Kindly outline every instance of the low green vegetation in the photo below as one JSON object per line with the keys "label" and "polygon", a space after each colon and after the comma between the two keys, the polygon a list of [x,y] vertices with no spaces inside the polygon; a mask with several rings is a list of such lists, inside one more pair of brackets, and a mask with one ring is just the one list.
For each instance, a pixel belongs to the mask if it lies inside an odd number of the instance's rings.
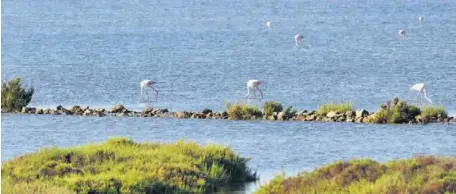
{"label": "low green vegetation", "polygon": [[253,118],[257,119],[262,118],[262,112],[256,107],[251,105],[245,104],[239,104],[239,103],[232,105],[228,103],[226,103],[226,106],[229,119],[238,120],[249,120]]}
{"label": "low green vegetation", "polygon": [[2,164],[2,193],[70,193],[74,192],[81,193],[180,193],[211,192],[226,184],[248,182],[257,180],[256,173],[252,173],[246,166],[248,159],[237,156],[230,148],[212,144],[201,146],[193,142],[188,142],[181,140],[174,143],[136,143],[126,138],[112,138],[101,144],[92,144],[71,148],[60,149],[56,148],[48,148],[12,159]]}
{"label": "low green vegetation", "polygon": [[292,106],[289,106],[286,108],[284,110],[280,102],[270,101],[266,101],[268,102],[265,102],[263,107],[264,111],[264,115],[267,117],[274,115],[274,112],[281,113],[283,113],[283,119],[287,120],[287,119],[291,118],[295,115],[297,111],[292,109]]}
{"label": "low green vegetation", "polygon": [[26,87],[22,87],[21,82],[21,78],[16,78],[11,80],[6,83],[2,83],[1,94],[1,104],[2,108],[1,111],[4,112],[10,112],[19,111],[23,108],[21,107],[26,107],[31,100],[34,93],[34,88],[32,87],[27,90]]}
{"label": "low green vegetation", "polygon": [[414,118],[421,113],[421,109],[413,105],[409,105],[404,101],[400,101],[399,98],[395,97],[392,101],[387,101],[386,104],[382,104],[379,111],[372,116],[372,122],[377,123],[405,123],[409,121]]}
{"label": "low green vegetation", "polygon": [[392,161],[382,164],[369,159],[362,159],[347,161],[338,161],[315,170],[309,173],[305,172],[293,177],[286,178],[283,174],[278,176],[258,190],[255,194],[288,194],[321,193],[346,194],[350,193],[357,194],[363,194],[410,193],[456,193],[456,158],[447,157],[420,156],[409,159],[404,159]]}
{"label": "low green vegetation", "polygon": [[448,115],[446,111],[443,107],[439,106],[426,106],[420,108],[416,106],[407,104],[408,103],[404,101],[400,101],[397,97],[391,101],[387,101],[386,104],[382,104],[379,111],[371,117],[371,122],[376,123],[391,123],[393,124],[406,123],[417,119],[417,116],[420,116],[423,120],[423,122],[427,122],[431,120],[444,119],[448,117]]}
{"label": "low green vegetation", "polygon": [[321,105],[317,110],[317,114],[321,115],[325,115],[329,112],[334,111],[338,113],[343,113],[348,111],[352,111],[353,109],[352,104],[347,102],[343,103],[329,103]]}
{"label": "low green vegetation", "polygon": [[420,114],[423,119],[430,120],[433,118],[446,118],[448,117],[448,113],[447,112],[444,108],[445,107],[439,106],[425,106],[421,108],[421,114]]}
{"label": "low green vegetation", "polygon": [[264,115],[266,116],[270,116],[273,115],[274,112],[280,112],[284,109],[283,108],[280,102],[270,101],[266,101],[268,102],[265,102],[263,107],[264,111]]}

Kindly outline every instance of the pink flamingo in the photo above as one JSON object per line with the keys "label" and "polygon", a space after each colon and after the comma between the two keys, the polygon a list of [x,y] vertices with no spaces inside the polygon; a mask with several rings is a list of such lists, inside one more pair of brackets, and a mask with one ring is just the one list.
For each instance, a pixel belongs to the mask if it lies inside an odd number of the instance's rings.
{"label": "pink flamingo", "polygon": [[426,94],[426,91],[424,83],[416,83],[418,84],[414,84],[411,88],[413,90],[419,91],[418,92],[418,97],[420,98],[422,105],[423,103],[423,97],[427,100],[432,104],[432,103],[431,99],[428,98]]}
{"label": "pink flamingo", "polygon": [[[156,93],[156,100],[157,102],[158,93],[157,88],[156,90],[154,86],[152,85],[156,83],[155,82],[150,80],[144,80],[140,82],[140,86],[141,92],[140,99],[139,97],[138,104],[141,100],[143,95],[143,90],[147,87],[149,87],[153,89]],[[149,104],[150,102],[150,100],[148,92],[147,94],[147,100]]]}
{"label": "pink flamingo", "polygon": [[250,91],[252,88],[253,92],[253,98],[255,98],[255,91],[258,90],[261,94],[261,95],[263,99],[263,94],[261,90],[257,87],[262,84],[263,84],[263,81],[257,80],[248,80],[247,82],[247,86],[248,94],[247,92],[246,98],[249,98],[250,94]]}

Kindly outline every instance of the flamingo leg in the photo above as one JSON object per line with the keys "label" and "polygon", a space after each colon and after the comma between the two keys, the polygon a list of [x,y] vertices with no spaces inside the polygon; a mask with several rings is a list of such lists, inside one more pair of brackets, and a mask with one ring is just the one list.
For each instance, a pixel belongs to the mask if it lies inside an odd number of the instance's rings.
{"label": "flamingo leg", "polygon": [[250,94],[250,89],[251,88],[247,87],[248,92],[247,93],[246,98],[249,98]]}
{"label": "flamingo leg", "polygon": [[156,95],[155,102],[159,101],[158,100],[158,91],[155,87],[151,86],[151,87],[155,92],[156,94],[155,97]]}
{"label": "flamingo leg", "polygon": [[149,92],[147,92],[147,101],[149,105],[150,103],[150,99]]}
{"label": "flamingo leg", "polygon": [[139,100],[138,98],[138,103],[140,103],[143,95],[143,88],[141,86],[141,92]]}
{"label": "flamingo leg", "polygon": [[257,87],[255,88],[258,89],[258,90],[261,94],[262,98],[264,98],[262,91]]}

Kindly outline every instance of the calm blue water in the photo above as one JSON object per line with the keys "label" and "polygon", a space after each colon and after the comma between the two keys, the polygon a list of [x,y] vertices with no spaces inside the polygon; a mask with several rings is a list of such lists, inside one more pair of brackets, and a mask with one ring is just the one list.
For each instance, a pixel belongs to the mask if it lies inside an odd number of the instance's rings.
{"label": "calm blue water", "polygon": [[[379,104],[396,96],[413,102],[417,94],[409,89],[413,83],[426,82],[429,97],[437,104],[445,106],[452,116],[456,114],[456,67],[456,0],[429,1],[425,0],[407,1],[344,1],[340,0],[324,1],[149,1],[98,1],[2,0],[2,81],[21,75],[27,85],[33,85],[36,91],[30,106],[47,107],[79,105],[98,107],[110,107],[115,103],[125,104],[128,108],[139,109],[139,82],[145,78],[158,81],[159,100],[152,105],[173,110],[201,110],[205,107],[223,111],[225,102],[242,102],[246,93],[245,82],[249,79],[261,79],[266,81],[262,88],[266,98],[262,101],[249,101],[258,105],[267,100],[278,100],[299,110],[317,108],[318,104],[330,101],[351,101],[355,107],[376,111]],[[252,164],[266,181],[281,169],[290,173],[312,168],[337,159],[365,156],[386,160],[398,157],[408,157],[416,153],[448,154],[455,155],[456,138],[454,125],[399,126],[310,123],[204,121],[126,118],[81,118],[77,117],[16,115],[2,114],[2,160],[49,145],[67,146],[96,141],[103,141],[110,136],[126,135],[138,140],[157,140],[170,141],[179,138],[190,138],[202,143],[209,141],[228,144],[244,155],[253,157]],[[303,45],[296,49],[293,37],[297,33],[304,35]],[[399,29],[407,30],[405,40],[398,40]],[[265,25],[266,21],[273,22],[269,30]],[[424,15],[424,21],[420,24],[417,18]]]}

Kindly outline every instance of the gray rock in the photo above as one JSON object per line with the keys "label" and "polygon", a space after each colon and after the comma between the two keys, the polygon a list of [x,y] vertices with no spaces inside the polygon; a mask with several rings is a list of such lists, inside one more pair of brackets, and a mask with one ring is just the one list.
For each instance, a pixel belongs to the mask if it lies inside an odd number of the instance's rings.
{"label": "gray rock", "polygon": [[114,113],[118,113],[122,112],[125,108],[123,105],[117,104],[113,106],[111,112]]}
{"label": "gray rock", "polygon": [[98,112],[103,112],[104,114],[105,110],[104,108],[98,108],[94,110]]}
{"label": "gray rock", "polygon": [[364,117],[360,117],[356,118],[355,122],[358,123],[363,123]]}
{"label": "gray rock", "polygon": [[84,116],[88,116],[92,115],[92,110],[88,109],[86,109],[83,114]]}
{"label": "gray rock", "polygon": [[276,117],[273,115],[270,116],[269,117],[268,115],[267,120],[271,120],[272,121],[276,120]]}
{"label": "gray rock", "polygon": [[72,113],[73,112],[75,114],[83,113],[83,110],[79,107],[81,106],[76,106],[78,105],[74,106],[70,109]]}
{"label": "gray rock", "polygon": [[356,118],[363,117],[365,117],[369,115],[369,112],[363,109],[359,110],[357,110],[356,113]]}
{"label": "gray rock", "polygon": [[175,112],[175,117],[178,118],[188,118],[189,116],[190,115],[186,112]]}
{"label": "gray rock", "polygon": [[353,111],[349,111],[345,112],[345,115],[348,117],[352,117],[356,116],[356,113]]}
{"label": "gray rock", "polygon": [[306,118],[306,121],[314,121],[318,118],[313,114],[312,115],[308,115]]}
{"label": "gray rock", "polygon": [[277,115],[277,120],[285,120],[286,118],[285,117],[285,113],[283,112],[279,112]]}
{"label": "gray rock", "polygon": [[206,109],[203,109],[202,113],[204,114],[208,114],[214,112],[210,109],[204,108]]}
{"label": "gray rock", "polygon": [[34,114],[36,112],[36,108],[32,108],[34,107],[28,109],[28,113]]}
{"label": "gray rock", "polygon": [[21,113],[28,113],[29,112],[29,108],[27,107],[22,107]]}
{"label": "gray rock", "polygon": [[39,109],[41,108],[37,109],[36,110],[36,114],[43,114],[44,113],[43,109]]}
{"label": "gray rock", "polygon": [[51,109],[47,108],[43,110],[43,113],[46,114],[50,114],[51,113]]}
{"label": "gray rock", "polygon": [[337,112],[333,111],[331,111],[327,113],[326,116],[326,117],[331,118],[336,117],[337,116]]}

